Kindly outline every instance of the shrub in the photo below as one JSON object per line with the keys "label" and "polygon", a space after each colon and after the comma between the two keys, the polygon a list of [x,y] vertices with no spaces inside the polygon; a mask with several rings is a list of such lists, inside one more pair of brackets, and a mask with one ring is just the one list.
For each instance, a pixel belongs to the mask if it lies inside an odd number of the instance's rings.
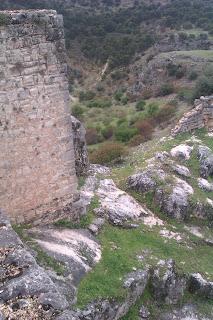
{"label": "shrub", "polygon": [[11,18],[7,15],[3,13],[0,13],[0,26],[7,25],[9,23],[10,19]]}
{"label": "shrub", "polygon": [[213,94],[213,75],[211,76],[204,76],[199,79],[195,87],[194,94],[193,98],[196,99],[196,98],[200,98],[200,96],[210,95]]}
{"label": "shrub", "polygon": [[182,101],[186,101],[187,103],[191,103],[193,102],[194,90],[190,88],[181,88],[178,92],[178,98]]}
{"label": "shrub", "polygon": [[117,141],[124,142],[128,142],[132,137],[138,133],[138,132],[137,128],[133,127],[131,127],[126,123],[122,123],[115,131],[115,137]]}
{"label": "shrub", "polygon": [[175,113],[176,108],[175,107],[174,105],[168,104],[166,105],[165,105],[161,108],[157,114],[154,119],[156,123],[161,123],[167,121],[172,118],[172,117]]}
{"label": "shrub", "polygon": [[135,135],[135,136],[131,138],[128,144],[128,145],[132,147],[137,146],[144,142],[145,142],[144,138],[143,136],[139,134],[140,135]]}
{"label": "shrub", "polygon": [[127,104],[129,100],[127,96],[126,95],[121,98],[121,102],[124,106],[125,105]]}
{"label": "shrub", "polygon": [[169,63],[167,66],[167,71],[169,76],[176,77],[178,79],[182,78],[184,76],[185,72],[184,67],[180,64],[176,65],[172,63]]}
{"label": "shrub", "polygon": [[100,137],[96,128],[88,128],[86,131],[86,141],[88,145],[96,144],[96,143],[100,142]]}
{"label": "shrub", "polygon": [[117,125],[119,126],[127,121],[125,117],[123,117],[117,120]]}
{"label": "shrub", "polygon": [[73,105],[72,108],[72,115],[77,118],[79,118],[83,115],[84,111],[83,107],[81,105],[77,104],[75,105]]}
{"label": "shrub", "polygon": [[123,92],[119,90],[117,90],[114,95],[115,100],[117,101],[121,101],[123,94]]}
{"label": "shrub", "polygon": [[135,125],[139,132],[143,138],[143,141],[147,141],[147,140],[151,139],[152,135],[152,134],[154,130],[153,126],[150,120],[141,120],[137,121]]}
{"label": "shrub", "polygon": [[91,100],[91,101],[87,103],[87,107],[92,108],[109,108],[112,104],[110,100],[108,99],[98,99],[94,100]]}
{"label": "shrub", "polygon": [[96,95],[95,92],[91,91],[85,91],[87,92],[81,91],[80,90],[79,96],[79,100],[82,101],[86,101],[94,99],[95,95]]}
{"label": "shrub", "polygon": [[159,105],[155,102],[151,102],[153,103],[149,103],[147,107],[147,115],[150,117],[152,117],[157,114],[159,110]]}
{"label": "shrub", "polygon": [[141,100],[137,102],[136,105],[136,110],[139,111],[143,111],[145,109],[146,101],[142,100]]}
{"label": "shrub", "polygon": [[125,148],[122,144],[115,142],[108,142],[104,143],[97,149],[93,151],[90,155],[90,159],[91,163],[104,164],[109,163],[113,161],[120,161],[121,159],[125,154]]}
{"label": "shrub", "polygon": [[174,92],[174,88],[172,84],[168,83],[163,84],[160,88],[159,93],[160,96],[165,96],[170,94]]}
{"label": "shrub", "polygon": [[195,71],[191,71],[188,77],[188,79],[192,81],[197,79],[198,75],[199,74]]}
{"label": "shrub", "polygon": [[109,127],[105,127],[104,130],[103,128],[101,132],[103,136],[105,139],[109,139],[113,136],[114,130],[115,129],[111,126],[107,126]]}

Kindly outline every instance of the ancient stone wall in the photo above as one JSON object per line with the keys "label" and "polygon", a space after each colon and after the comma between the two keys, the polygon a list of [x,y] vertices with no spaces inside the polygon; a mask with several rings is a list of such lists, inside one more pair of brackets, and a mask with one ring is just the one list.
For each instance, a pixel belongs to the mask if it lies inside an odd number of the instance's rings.
{"label": "ancient stone wall", "polygon": [[207,97],[202,97],[199,99],[195,100],[194,107],[191,111],[187,112],[180,120],[176,126],[172,131],[172,135],[176,135],[179,133],[187,132],[206,127],[208,131],[212,131],[213,129],[213,96],[209,96]]}
{"label": "ancient stone wall", "polygon": [[66,59],[64,38],[63,21],[62,17],[52,10],[48,11],[31,11],[1,12],[0,17],[0,207],[6,211],[15,222],[30,222],[36,220],[47,221],[74,214],[73,203],[77,197],[77,186],[70,114],[69,109],[69,96],[66,72]]}

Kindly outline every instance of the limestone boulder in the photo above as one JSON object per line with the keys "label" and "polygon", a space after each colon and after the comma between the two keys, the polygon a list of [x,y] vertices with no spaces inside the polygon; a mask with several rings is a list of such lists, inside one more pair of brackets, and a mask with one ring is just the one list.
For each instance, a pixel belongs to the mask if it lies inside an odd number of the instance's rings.
{"label": "limestone boulder", "polygon": [[213,300],[213,282],[205,280],[202,276],[201,274],[197,273],[191,275],[190,280],[189,289],[191,293],[195,293],[197,294],[203,298],[207,298]]}
{"label": "limestone boulder", "polygon": [[151,278],[151,285],[154,296],[157,301],[162,302],[168,304],[175,304],[182,298],[187,287],[187,279],[185,275],[179,275],[175,268],[175,262],[172,260],[162,260],[158,262],[157,268],[155,268]]}
{"label": "limestone boulder", "polygon": [[190,177],[191,175],[190,171],[187,167],[182,165],[174,164],[172,167],[173,171],[179,175],[185,177]]}
{"label": "limestone boulder", "polygon": [[181,179],[174,177],[174,179],[173,183],[167,185],[162,187],[157,188],[155,192],[155,200],[163,212],[164,212],[169,216],[175,218],[179,220],[183,220],[187,218],[190,214],[192,210],[192,207],[190,201],[190,197],[194,192],[192,187],[185,181]]}
{"label": "limestone boulder", "polygon": [[185,144],[180,144],[182,145],[179,145],[171,149],[170,153],[172,157],[179,158],[181,160],[189,160],[190,158],[191,153],[193,149],[194,148],[190,146]]}
{"label": "limestone boulder", "polygon": [[141,172],[133,175],[128,178],[127,183],[128,188],[132,189],[138,192],[142,192],[153,191],[157,187],[157,183],[160,181],[164,181],[167,176],[167,175],[164,170],[160,168],[156,168],[152,166],[153,167],[149,167]]}
{"label": "limestone boulder", "polygon": [[200,173],[201,177],[206,179],[207,178],[212,175],[213,175],[213,153],[210,148],[201,145],[201,146],[198,147],[198,156],[200,163]]}
{"label": "limestone boulder", "polygon": [[205,191],[209,192],[213,191],[213,183],[211,183],[207,180],[203,178],[198,178],[198,186]]}
{"label": "limestone boulder", "polygon": [[147,213],[139,204],[136,200],[125,192],[120,189],[116,187],[115,183],[110,179],[105,179],[100,181],[99,187],[96,192],[99,199],[100,207],[95,210],[97,214],[107,218],[109,222],[115,225],[123,225],[130,220],[134,221],[147,214]]}
{"label": "limestone boulder", "polygon": [[213,318],[206,316],[206,315],[199,312],[198,311],[195,305],[188,304],[186,305],[185,305],[181,308],[178,309],[176,308],[161,315],[158,319],[159,320],[210,320]]}

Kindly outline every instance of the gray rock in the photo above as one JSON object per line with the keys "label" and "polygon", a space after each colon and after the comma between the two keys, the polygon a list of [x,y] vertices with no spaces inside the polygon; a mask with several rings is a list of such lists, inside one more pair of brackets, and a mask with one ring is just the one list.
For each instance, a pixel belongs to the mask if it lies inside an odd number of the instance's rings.
{"label": "gray rock", "polygon": [[208,192],[209,192],[213,191],[213,183],[207,182],[209,181],[203,178],[198,178],[198,186],[202,189]]}
{"label": "gray rock", "polygon": [[79,120],[72,116],[71,117],[72,126],[75,156],[75,164],[76,172],[78,176],[85,175],[87,174],[89,167],[89,161],[85,137],[86,131],[83,125]]}
{"label": "gray rock", "polygon": [[208,147],[204,146],[199,146],[198,149],[198,156],[200,163],[200,174],[202,178],[207,178],[213,174],[213,152]]}
{"label": "gray rock", "polygon": [[155,154],[155,158],[158,160],[163,161],[161,162],[165,162],[169,157],[170,156],[168,152],[164,151],[162,152],[158,152]]}
{"label": "gray rock", "polygon": [[186,177],[190,177],[191,175],[191,174],[188,168],[182,165],[176,165],[178,164],[174,165],[173,164],[172,168],[174,171],[175,172],[182,176]]}
{"label": "gray rock", "polygon": [[205,315],[198,312],[195,306],[193,305],[184,305],[182,308],[178,309],[174,309],[165,313],[158,318],[158,320],[211,320],[212,318],[212,317],[210,318]]}
{"label": "gray rock", "polygon": [[56,318],[56,320],[80,320],[80,319],[74,311],[70,311],[68,310],[64,312],[62,314]]}
{"label": "gray rock", "polygon": [[89,170],[89,174],[92,175],[98,175],[96,174],[103,175],[109,175],[111,171],[110,168],[107,167],[102,165],[96,164],[90,164]]}
{"label": "gray rock", "polygon": [[37,265],[35,258],[25,249],[19,248],[13,251],[11,251],[8,255],[5,260],[5,263],[11,265],[16,265],[22,268],[24,267],[35,266]]}
{"label": "gray rock", "polygon": [[175,261],[171,260],[162,261],[164,260],[158,262],[158,264],[153,273],[151,280],[151,284],[154,296],[157,301],[166,303],[167,304],[176,304],[183,296],[187,286],[187,280],[185,275],[180,275],[176,272],[175,265]]}
{"label": "gray rock", "polygon": [[193,193],[193,190],[191,186],[186,182],[185,181],[178,178],[174,178],[173,186],[172,184],[168,184],[164,187],[159,187],[155,192],[155,199],[156,203],[160,206],[161,210],[165,212],[168,216],[175,218],[179,220],[183,220],[187,218],[190,214],[192,210],[190,202],[190,197]]}
{"label": "gray rock", "polygon": [[0,293],[0,297],[3,301],[7,301],[14,298],[18,296],[32,296],[36,295],[38,296],[43,293],[55,293],[58,297],[59,301],[66,301],[65,296],[61,297],[60,293],[55,285],[50,278],[42,268],[37,266],[24,271],[22,275],[7,282],[2,288],[3,291]]}
{"label": "gray rock", "polygon": [[200,273],[196,273],[191,275],[189,285],[189,290],[191,293],[195,293],[204,298],[212,299],[213,301],[213,282],[208,281],[203,278]]}
{"label": "gray rock", "polygon": [[193,149],[194,148],[190,146],[185,144],[182,144],[177,146],[173,148],[172,148],[170,152],[172,157],[174,157],[184,160],[188,160],[190,157],[191,153]]}
{"label": "gray rock", "polygon": [[58,294],[58,292],[46,292],[48,293],[44,293],[40,294],[39,299],[38,298],[39,303],[45,306],[51,306],[53,309],[58,310],[64,310],[68,308],[69,306],[68,302],[67,301],[63,296]]}
{"label": "gray rock", "polygon": [[99,215],[105,217],[109,220],[110,223],[121,226],[130,220],[132,221],[136,221],[142,216],[147,214],[143,208],[139,204],[136,200],[125,192],[120,189],[116,187],[115,183],[110,179],[105,179],[100,181],[100,184],[98,189],[95,194],[99,197],[100,207],[94,211]]}
{"label": "gray rock", "polygon": [[97,235],[101,230],[105,222],[105,219],[101,218],[97,218],[92,221],[92,222],[88,227],[88,228],[93,234]]}
{"label": "gray rock", "polygon": [[160,168],[158,169],[152,167],[144,170],[143,172],[136,174],[133,175],[128,178],[127,183],[128,188],[132,189],[139,192],[145,192],[150,191],[155,189],[157,185],[157,181],[164,181],[166,177],[166,173],[161,169]]}
{"label": "gray rock", "polygon": [[139,311],[139,317],[141,320],[145,319],[149,319],[150,313],[147,307],[146,307],[142,305]]}

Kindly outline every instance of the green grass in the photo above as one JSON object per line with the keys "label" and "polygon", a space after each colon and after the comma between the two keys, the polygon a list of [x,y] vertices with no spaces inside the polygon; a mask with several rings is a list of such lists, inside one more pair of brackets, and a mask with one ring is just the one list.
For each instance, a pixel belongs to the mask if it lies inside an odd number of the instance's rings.
{"label": "green grass", "polygon": [[[213,256],[209,256],[209,247],[199,242],[195,244],[191,242],[191,249],[183,243],[178,243],[174,240],[167,241],[158,234],[159,228],[150,229],[141,224],[138,229],[130,230],[124,230],[108,225],[106,225],[99,237],[103,250],[101,261],[96,266],[81,282],[78,293],[78,305],[83,306],[94,299],[101,298],[110,298],[115,297],[120,300],[125,297],[125,291],[122,287],[123,278],[127,273],[131,272],[133,267],[135,268],[144,267],[147,263],[154,266],[159,259],[166,259],[173,258],[176,262],[178,267],[185,272],[201,272],[205,277],[207,272],[212,279],[213,277],[213,269],[212,271]],[[137,254],[142,254],[143,249],[148,249],[151,253],[143,264],[137,260]]]}
{"label": "green grass", "polygon": [[181,58],[184,54],[185,57],[194,57],[203,58],[208,60],[213,61],[213,54],[212,50],[192,50],[190,51],[174,51],[167,53],[161,53],[160,55],[161,57],[165,57],[174,55]]}
{"label": "green grass", "polygon": [[[154,212],[165,221],[166,228],[183,234],[183,240],[180,244],[173,240],[166,240],[159,235],[159,227],[154,227],[150,229],[142,224],[138,229],[130,230],[125,230],[107,225],[105,227],[99,236],[103,249],[102,259],[96,266],[83,280],[80,285],[78,295],[78,306],[82,306],[94,299],[116,297],[118,300],[124,298],[126,293],[122,286],[123,277],[134,268],[142,267],[147,263],[153,265],[160,259],[167,259],[172,258],[176,261],[178,268],[187,273],[194,272],[201,272],[205,278],[213,279],[213,271],[212,266],[213,260],[213,256],[209,254],[209,246],[205,245],[201,240],[184,229],[186,223],[178,222],[172,219],[167,218],[153,202],[153,193],[147,193],[144,195],[134,192],[130,192],[138,201],[144,203]],[[157,140],[149,142],[134,150],[123,165],[112,170],[112,178],[122,189],[126,190],[126,180],[129,175],[138,171],[146,165],[145,161],[154,155],[155,152],[164,150],[170,151],[172,147],[182,143],[191,137],[191,133],[185,133],[163,143]],[[199,177],[199,165],[195,149],[190,160],[186,163],[191,169],[194,176]],[[213,144],[212,139],[206,135],[206,130],[198,130],[196,133],[197,138],[202,140],[204,144],[212,148]],[[137,255],[141,253],[145,249],[149,249],[150,255],[143,264],[137,260]],[[132,319],[135,315],[136,305],[128,318],[128,314],[124,319]],[[194,193],[197,197],[204,192],[197,188]]]}
{"label": "green grass", "polygon": [[24,242],[26,244],[33,250],[36,252],[36,259],[39,264],[46,268],[48,268],[52,269],[59,275],[63,275],[65,271],[65,266],[61,263],[56,260],[52,257],[51,257],[41,249],[41,247],[27,234],[27,230],[32,226],[28,225],[13,225],[13,228],[15,231]]}

